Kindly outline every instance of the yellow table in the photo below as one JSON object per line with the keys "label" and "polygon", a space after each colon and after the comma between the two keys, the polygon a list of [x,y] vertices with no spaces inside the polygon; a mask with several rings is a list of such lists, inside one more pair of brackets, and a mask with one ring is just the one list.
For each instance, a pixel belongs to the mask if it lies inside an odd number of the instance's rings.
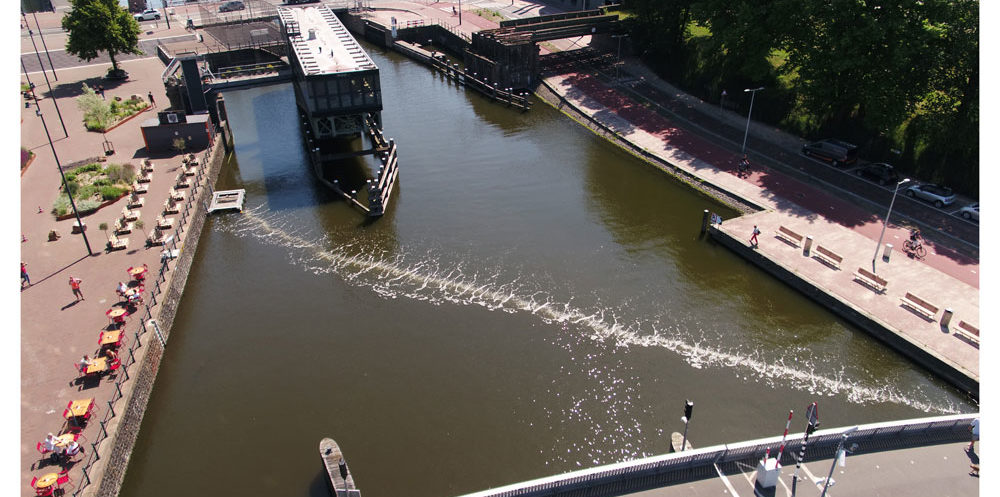
{"label": "yellow table", "polygon": [[86,374],[100,373],[108,369],[107,361],[107,357],[100,357],[92,360],[92,363],[88,366],[86,370]]}
{"label": "yellow table", "polygon": [[75,434],[71,433],[66,433],[54,438],[55,445],[59,447],[66,447],[71,442],[75,441]]}
{"label": "yellow table", "polygon": [[113,319],[116,318],[123,316],[126,312],[126,309],[118,307],[111,309],[108,311],[107,316]]}
{"label": "yellow table", "polygon": [[55,484],[58,478],[58,473],[48,473],[39,478],[38,479],[35,484],[35,488],[47,488]]}
{"label": "yellow table", "polygon": [[69,407],[70,415],[75,417],[76,416],[84,416],[90,409],[95,399],[91,398],[92,399],[88,399],[76,400],[72,401]]}
{"label": "yellow table", "polygon": [[100,346],[111,345],[115,344],[119,342],[121,338],[121,330],[112,330],[110,331],[105,331],[101,332],[100,337],[99,344]]}

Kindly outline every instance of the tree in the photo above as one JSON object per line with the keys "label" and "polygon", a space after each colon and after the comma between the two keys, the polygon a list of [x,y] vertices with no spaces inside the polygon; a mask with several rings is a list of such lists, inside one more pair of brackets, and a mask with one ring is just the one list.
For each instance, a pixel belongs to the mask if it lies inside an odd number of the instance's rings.
{"label": "tree", "polygon": [[143,53],[138,47],[139,25],[132,15],[119,5],[117,0],[71,0],[72,10],[63,17],[62,26],[69,34],[66,46],[66,51],[83,59],[89,61],[99,56],[99,52],[107,51],[112,64],[111,74],[122,74],[115,58],[116,54],[134,54],[138,55]]}

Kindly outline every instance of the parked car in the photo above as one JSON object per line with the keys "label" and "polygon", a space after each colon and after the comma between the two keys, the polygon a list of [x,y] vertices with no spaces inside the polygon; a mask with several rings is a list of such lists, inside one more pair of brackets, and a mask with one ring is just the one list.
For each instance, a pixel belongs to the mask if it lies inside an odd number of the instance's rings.
{"label": "parked car", "polygon": [[909,187],[906,191],[906,195],[913,198],[917,198],[931,203],[939,208],[952,204],[955,199],[955,195],[950,188],[934,184],[922,184]]}
{"label": "parked car", "polygon": [[837,167],[852,164],[856,162],[858,153],[857,146],[841,140],[835,139],[826,139],[815,142],[809,143],[803,146],[802,151],[804,155],[831,162],[833,166]]}
{"label": "parked car", "polygon": [[242,10],[246,9],[244,3],[240,1],[230,1],[223,4],[219,6],[219,12],[229,12]]}
{"label": "parked car", "polygon": [[320,2],[319,1],[321,0],[283,0],[283,3],[289,5]]}
{"label": "parked car", "polygon": [[877,183],[881,185],[885,185],[895,183],[899,181],[899,176],[891,165],[884,163],[872,163],[859,167],[854,173],[861,177]]}
{"label": "parked car", "polygon": [[142,12],[134,14],[136,21],[156,20],[160,19],[161,15],[157,10],[153,9],[147,9]]}
{"label": "parked car", "polygon": [[960,216],[968,220],[979,221],[979,206],[978,202],[977,202],[964,207],[959,211]]}

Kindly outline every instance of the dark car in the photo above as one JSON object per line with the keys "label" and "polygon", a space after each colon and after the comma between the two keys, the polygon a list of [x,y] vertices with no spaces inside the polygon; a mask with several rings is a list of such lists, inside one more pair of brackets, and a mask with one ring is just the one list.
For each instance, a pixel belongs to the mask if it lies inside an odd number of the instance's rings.
{"label": "dark car", "polygon": [[807,156],[812,157],[831,162],[833,166],[837,167],[852,164],[857,161],[858,150],[856,145],[837,139],[825,139],[807,144],[802,147],[802,153]]}
{"label": "dark car", "polygon": [[871,163],[856,169],[855,174],[861,177],[877,183],[881,185],[885,185],[895,183],[899,181],[899,176],[894,170],[893,166],[883,163]]}
{"label": "dark car", "polygon": [[243,10],[245,9],[245,5],[241,1],[237,1],[233,0],[235,1],[230,1],[223,4],[219,7],[219,12],[227,12]]}

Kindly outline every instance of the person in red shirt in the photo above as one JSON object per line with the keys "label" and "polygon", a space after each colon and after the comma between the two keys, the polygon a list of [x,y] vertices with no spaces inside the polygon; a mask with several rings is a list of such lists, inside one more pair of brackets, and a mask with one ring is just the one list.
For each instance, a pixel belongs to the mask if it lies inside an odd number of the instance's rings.
{"label": "person in red shirt", "polygon": [[83,280],[69,276],[69,284],[72,290],[74,295],[77,299],[77,301],[85,299],[80,288],[80,284]]}

